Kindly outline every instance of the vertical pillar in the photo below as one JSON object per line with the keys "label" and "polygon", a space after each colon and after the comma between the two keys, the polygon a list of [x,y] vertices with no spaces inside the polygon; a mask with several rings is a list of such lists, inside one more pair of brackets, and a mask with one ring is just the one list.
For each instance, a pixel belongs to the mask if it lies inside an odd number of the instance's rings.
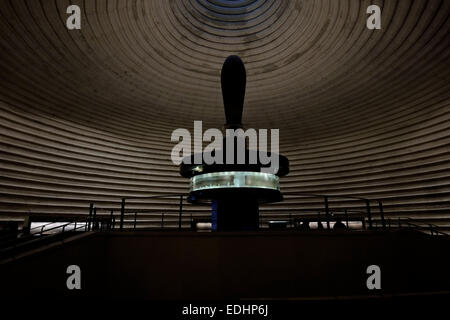
{"label": "vertical pillar", "polygon": [[180,195],[179,208],[179,224],[178,229],[181,230],[182,222],[182,213],[183,201],[183,197],[184,196]]}
{"label": "vertical pillar", "polygon": [[94,208],[93,217],[93,225],[92,229],[95,230],[99,229],[98,228],[97,220],[96,215],[96,208]]}
{"label": "vertical pillar", "polygon": [[30,216],[26,216],[24,219],[22,230],[23,235],[24,234],[28,234],[30,233],[31,225],[31,218]]}
{"label": "vertical pillar", "polygon": [[370,206],[370,202],[367,198],[365,201],[366,201],[366,209],[368,220],[369,229],[372,229],[372,220]]}
{"label": "vertical pillar", "polygon": [[259,229],[259,203],[256,197],[236,195],[234,198],[228,198],[228,197],[217,199],[217,231],[254,231]]}
{"label": "vertical pillar", "polygon": [[[317,219],[318,221],[318,229],[323,229],[322,221],[321,220],[321,215],[319,210]],[[321,226],[322,225],[322,228]]]}
{"label": "vertical pillar", "polygon": [[91,229],[92,216],[93,210],[93,203],[90,203],[89,211],[88,226],[88,231],[92,230]]}
{"label": "vertical pillar", "polygon": [[122,198],[121,206],[120,223],[120,229],[122,232],[123,228],[123,224],[125,208],[125,198]]}
{"label": "vertical pillar", "polygon": [[348,214],[347,209],[344,210],[345,215],[347,230],[349,227]]}
{"label": "vertical pillar", "polygon": [[325,207],[326,221],[327,225],[327,229],[330,230],[330,222],[329,209],[328,200],[328,196],[324,196]]}
{"label": "vertical pillar", "polygon": [[386,225],[385,221],[383,208],[382,201],[378,201],[379,205],[379,209],[382,223],[382,228],[385,229],[386,229]]}
{"label": "vertical pillar", "polygon": [[211,218],[212,228],[211,226],[212,231],[217,231],[217,227],[218,209],[218,200],[212,200],[212,211]]}

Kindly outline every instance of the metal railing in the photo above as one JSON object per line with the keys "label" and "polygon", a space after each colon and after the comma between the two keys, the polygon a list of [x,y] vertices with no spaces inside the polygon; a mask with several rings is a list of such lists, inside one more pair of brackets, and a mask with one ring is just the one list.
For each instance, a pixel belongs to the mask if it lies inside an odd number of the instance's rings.
{"label": "metal railing", "polygon": [[[177,230],[187,230],[198,231],[197,226],[202,222],[211,223],[211,214],[208,208],[189,203],[187,196],[179,194],[121,198],[117,206],[111,207],[97,207],[94,203],[90,203],[88,215],[83,217],[47,222],[32,228],[26,228],[0,237],[0,262],[8,258],[13,258],[24,251],[57,241],[62,243],[72,235],[81,233],[96,232],[148,230],[170,231]],[[393,219],[389,217],[385,218],[382,200],[335,195],[324,195],[300,193],[287,193],[283,196],[291,207],[287,213],[283,207],[277,208],[277,205],[260,205],[260,230],[281,229],[303,232],[308,230],[330,232],[338,220],[346,224],[344,229],[355,231],[372,230],[407,230],[424,233],[433,236],[449,236],[435,225],[414,220],[408,217]],[[143,201],[156,199],[162,200],[167,209],[141,209]],[[314,228],[310,228],[309,223],[314,224]]]}
{"label": "metal railing", "polygon": [[[60,221],[56,222],[49,222],[30,229],[23,229],[12,236],[7,234],[0,239],[0,260],[7,258],[12,258],[25,251],[30,250],[43,245],[43,244],[51,242],[52,238],[59,240],[64,241],[68,234],[72,234],[78,231],[84,232],[88,231],[88,226],[93,222],[85,217],[76,219],[69,222],[61,223]],[[67,228],[72,225],[72,228]]]}
{"label": "metal railing", "polygon": [[397,225],[399,229],[406,229],[423,233],[428,234],[433,236],[437,235],[444,236],[448,236],[448,234],[439,230],[439,227],[433,224],[426,223],[421,223],[410,218],[406,217],[404,218],[398,218],[396,221],[392,222],[392,225]]}
{"label": "metal railing", "polygon": [[[195,230],[198,222],[211,222],[209,211],[207,207],[199,208],[189,203],[187,197],[181,194],[157,195],[150,196],[121,198],[119,205],[112,208],[96,207],[94,203],[90,203],[88,216],[62,223],[58,221],[49,222],[33,228],[19,232],[12,236],[8,235],[0,237],[0,254],[4,248],[12,247],[16,249],[34,240],[55,234],[65,234],[70,231],[76,232],[130,230]],[[305,227],[306,223],[312,223],[317,224],[316,229],[331,230],[334,223],[339,220],[345,223],[346,229],[359,230],[380,230],[405,229],[414,230],[432,235],[448,235],[432,224],[422,224],[409,218],[402,218],[395,221],[385,218],[382,200],[338,195],[323,195],[303,193],[284,193],[285,202],[290,202],[295,209],[290,209],[288,213],[283,213],[276,206],[262,205],[260,211],[260,229],[270,229],[274,223],[286,229],[310,229]],[[156,209],[151,210],[138,208],[142,201],[161,199],[171,208],[163,211]],[[315,208],[305,209],[314,204]]]}

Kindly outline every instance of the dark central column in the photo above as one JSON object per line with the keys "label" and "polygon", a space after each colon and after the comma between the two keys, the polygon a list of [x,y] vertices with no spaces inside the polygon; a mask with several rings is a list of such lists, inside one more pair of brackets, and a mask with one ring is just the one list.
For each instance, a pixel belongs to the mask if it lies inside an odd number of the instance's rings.
{"label": "dark central column", "polygon": [[[207,163],[203,160],[201,164],[194,161],[199,154],[194,154],[184,158],[180,168],[180,174],[184,177],[191,179],[191,184],[188,202],[199,204],[212,203],[211,213],[212,230],[219,231],[251,231],[259,229],[259,203],[266,203],[282,201],[278,177],[286,175],[289,171],[289,163],[286,157],[271,153],[270,155],[279,157],[280,169],[274,174],[266,174],[263,168],[268,166],[262,161],[261,154],[258,150],[250,150],[244,135],[233,132],[226,132],[220,149],[203,154],[203,159],[205,155],[215,157],[222,158],[223,162]],[[239,56],[228,56],[223,65],[221,75],[221,82],[226,121],[225,130],[233,130],[242,129],[242,117],[246,86],[246,72],[244,64]],[[245,154],[237,154],[241,151]]]}
{"label": "dark central column", "polygon": [[227,128],[237,128],[241,127],[241,124],[246,85],[246,72],[245,67],[242,61],[238,56],[232,55],[226,59],[223,65],[221,73],[221,84],[226,120]]}
{"label": "dark central column", "polygon": [[[216,226],[218,231],[233,231],[256,230],[259,228],[259,205],[257,196],[250,193],[243,189],[235,190],[224,190],[222,195],[217,199],[213,205],[213,215],[216,214]],[[221,83],[224,106],[226,118],[226,128],[234,129],[241,128],[242,117],[246,85],[246,72],[245,67],[241,59],[237,56],[229,56],[224,63],[221,73]],[[236,140],[234,147],[235,165],[237,158]],[[224,144],[225,154],[227,151]],[[226,138],[223,143],[226,144]]]}
{"label": "dark central column", "polygon": [[217,200],[217,231],[249,231],[258,230],[259,226],[259,206],[257,197],[252,197],[241,195],[233,195],[229,197],[223,198]]}

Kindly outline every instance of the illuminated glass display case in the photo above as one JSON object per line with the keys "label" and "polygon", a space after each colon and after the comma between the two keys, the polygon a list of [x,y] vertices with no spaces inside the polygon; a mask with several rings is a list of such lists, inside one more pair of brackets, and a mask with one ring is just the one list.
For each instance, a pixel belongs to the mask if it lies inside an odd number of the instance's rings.
{"label": "illuminated glass display case", "polygon": [[279,181],[279,177],[273,174],[258,172],[236,171],[232,171],[228,172],[220,172],[210,173],[193,176],[190,181],[190,192],[194,192],[204,190],[238,188],[246,188],[267,189],[279,191],[280,190]]}

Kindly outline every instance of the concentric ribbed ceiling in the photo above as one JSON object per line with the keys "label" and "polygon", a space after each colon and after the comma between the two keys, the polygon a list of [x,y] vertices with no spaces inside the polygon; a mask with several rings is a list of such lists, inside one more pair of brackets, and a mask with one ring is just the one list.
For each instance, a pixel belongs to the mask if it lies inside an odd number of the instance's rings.
{"label": "concentric ribbed ceiling", "polygon": [[[0,4],[0,67],[1,199],[0,212],[9,216],[26,213],[85,213],[90,200],[100,206],[115,206],[120,197],[187,192],[188,182],[179,176],[178,168],[170,162],[171,131],[179,127],[191,128],[194,120],[204,120],[204,127],[223,127],[224,116],[220,86],[220,70],[225,57],[237,53],[247,65],[247,90],[243,119],[247,128],[280,128],[281,152],[291,160],[291,174],[282,181],[282,191],[353,195],[385,199],[386,212],[394,216],[404,215],[444,224],[443,219],[450,218],[449,41],[449,1],[384,1],[170,0],[77,0],[3,0]],[[382,7],[382,30],[366,29],[366,9],[371,3]],[[69,3],[82,7],[82,29],[70,31],[65,27]],[[275,207],[282,213],[297,209],[304,204],[287,202]],[[164,203],[137,203],[138,208],[164,208]]]}

